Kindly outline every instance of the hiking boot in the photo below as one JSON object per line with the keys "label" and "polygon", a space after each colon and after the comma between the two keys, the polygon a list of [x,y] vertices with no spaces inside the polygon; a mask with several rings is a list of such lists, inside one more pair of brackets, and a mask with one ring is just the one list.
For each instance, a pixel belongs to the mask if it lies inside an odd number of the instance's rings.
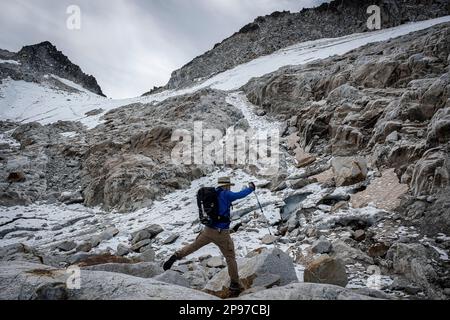
{"label": "hiking boot", "polygon": [[230,297],[239,297],[243,290],[240,284],[238,283],[232,282],[230,285],[229,289],[230,293]]}
{"label": "hiking boot", "polygon": [[164,263],[163,268],[164,271],[170,270],[173,265],[178,259],[176,255],[174,255],[170,257],[169,260]]}

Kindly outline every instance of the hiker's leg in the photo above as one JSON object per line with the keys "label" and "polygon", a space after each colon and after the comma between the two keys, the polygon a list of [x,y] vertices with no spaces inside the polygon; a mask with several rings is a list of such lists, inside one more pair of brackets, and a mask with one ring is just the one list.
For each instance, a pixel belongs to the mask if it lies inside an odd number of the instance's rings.
{"label": "hiker's leg", "polygon": [[219,248],[224,256],[226,260],[228,268],[228,272],[232,283],[239,283],[239,279],[238,268],[236,260],[234,243],[230,235],[229,231],[222,231],[214,242]]}
{"label": "hiker's leg", "polygon": [[192,244],[186,246],[180,250],[175,253],[176,257],[179,259],[181,259],[197,251],[203,247],[211,243],[213,241],[210,237],[210,231],[206,227],[199,235],[196,239]]}

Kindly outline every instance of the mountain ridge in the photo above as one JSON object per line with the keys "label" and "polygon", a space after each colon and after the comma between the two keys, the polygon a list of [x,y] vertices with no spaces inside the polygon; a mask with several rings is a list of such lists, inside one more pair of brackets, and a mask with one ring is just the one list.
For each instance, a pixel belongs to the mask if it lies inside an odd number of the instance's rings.
{"label": "mountain ridge", "polygon": [[416,0],[412,1],[396,0],[359,1],[351,0],[335,0],[330,3],[326,3],[314,8],[304,8],[301,12],[293,13],[286,11],[277,11],[269,15],[258,17],[252,22],[241,28],[238,32],[218,43],[210,50],[201,55],[196,57],[180,69],[174,71],[167,85],[161,88],[154,88],[150,93],[157,92],[162,89],[178,89],[189,86],[216,74],[230,69],[238,65],[252,60],[260,56],[269,54],[296,43],[323,38],[332,38],[355,33],[367,31],[366,21],[369,16],[366,10],[369,5],[377,5],[381,7],[382,27],[384,28],[396,26],[408,22],[419,21],[446,15],[449,13],[450,7],[446,1],[436,0],[431,1]]}
{"label": "mountain ridge", "polygon": [[71,62],[69,58],[60,51],[49,40],[32,45],[28,45],[23,47],[16,53],[5,50],[0,50],[0,59],[11,60],[17,63],[0,63],[0,81],[9,77],[15,80],[23,80],[29,82],[41,83],[50,74],[60,77],[73,82],[94,93],[100,96],[106,97],[94,76],[85,74],[79,66]]}

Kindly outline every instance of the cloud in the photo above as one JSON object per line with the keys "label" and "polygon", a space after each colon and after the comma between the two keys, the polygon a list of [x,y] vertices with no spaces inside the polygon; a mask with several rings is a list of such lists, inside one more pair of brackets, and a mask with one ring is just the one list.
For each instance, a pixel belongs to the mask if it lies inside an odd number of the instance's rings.
{"label": "cloud", "polygon": [[[212,48],[214,44],[221,41],[258,16],[281,10],[298,11],[302,8],[318,5],[326,0],[149,0],[61,0],[57,1],[51,0],[0,0],[0,30],[0,48],[18,52],[23,45],[33,44],[47,40],[52,42],[86,73],[94,75],[105,93],[110,97],[117,98],[137,96],[147,91],[156,85],[164,85],[169,80],[171,72],[187,63],[195,57]],[[81,30],[68,30],[66,26],[66,10],[69,5],[77,5],[81,7],[82,19]]]}

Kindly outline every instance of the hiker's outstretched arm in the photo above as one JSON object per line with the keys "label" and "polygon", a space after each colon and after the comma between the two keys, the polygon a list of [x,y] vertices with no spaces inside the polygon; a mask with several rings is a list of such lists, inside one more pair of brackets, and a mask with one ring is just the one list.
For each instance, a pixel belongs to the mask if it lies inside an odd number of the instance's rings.
{"label": "hiker's outstretched arm", "polygon": [[226,191],[225,194],[226,198],[231,202],[233,202],[237,200],[242,199],[246,197],[251,194],[254,190],[250,188],[246,188],[246,189],[236,193],[230,191]]}

